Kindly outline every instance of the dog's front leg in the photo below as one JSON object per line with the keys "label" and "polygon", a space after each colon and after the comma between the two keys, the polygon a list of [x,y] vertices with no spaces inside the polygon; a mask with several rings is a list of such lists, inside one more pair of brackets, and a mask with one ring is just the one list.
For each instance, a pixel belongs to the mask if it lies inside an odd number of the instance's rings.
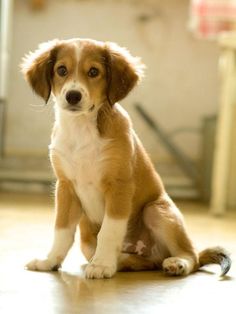
{"label": "dog's front leg", "polygon": [[118,256],[121,250],[122,243],[126,232],[127,226],[127,218],[120,219],[116,219],[110,216],[106,213],[103,221],[101,229],[98,235],[96,252],[94,256],[91,261],[86,268],[86,277],[91,279],[108,278],[112,277],[115,273],[117,269],[117,262]]}
{"label": "dog's front leg", "polygon": [[73,191],[72,187],[68,181],[58,180],[56,187],[56,214],[54,234],[54,238],[52,246],[46,258],[44,259],[35,259],[30,262],[25,267],[30,270],[44,271],[57,270],[65,258],[74,241],[74,237],[81,210],[80,202],[79,200]]}
{"label": "dog's front leg", "polygon": [[131,209],[131,193],[129,193],[129,187],[123,186],[112,186],[109,190],[105,195],[105,213],[101,228],[97,238],[97,246],[95,254],[91,261],[88,265],[86,269],[86,277],[93,279],[108,278],[112,277],[115,273],[117,269],[117,262],[122,246],[124,238],[126,234],[128,221]]}

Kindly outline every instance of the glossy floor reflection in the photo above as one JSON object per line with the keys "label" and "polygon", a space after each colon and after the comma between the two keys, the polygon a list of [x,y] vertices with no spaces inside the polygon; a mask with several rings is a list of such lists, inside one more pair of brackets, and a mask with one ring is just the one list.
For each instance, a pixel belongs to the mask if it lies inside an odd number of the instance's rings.
{"label": "glossy floor reflection", "polygon": [[[185,278],[170,278],[159,272],[119,273],[113,278],[109,280],[85,280],[83,273],[83,265],[85,261],[79,252],[77,240],[62,268],[59,272],[47,273],[32,272],[24,270],[24,264],[30,259],[45,253],[50,245],[53,219],[52,200],[46,197],[0,194],[0,313],[63,313],[67,314],[74,313],[158,313],[158,310],[166,309],[182,311],[180,313],[201,313],[226,311],[230,313],[235,313],[236,270],[235,261],[227,277],[222,279],[217,275],[221,272],[217,266],[211,266]],[[236,217],[235,213],[229,213],[223,219],[215,218],[209,215],[206,208],[200,204],[194,204],[182,203],[181,207],[185,215],[188,228],[199,249],[218,244],[225,246],[232,254],[232,260],[236,259]]]}

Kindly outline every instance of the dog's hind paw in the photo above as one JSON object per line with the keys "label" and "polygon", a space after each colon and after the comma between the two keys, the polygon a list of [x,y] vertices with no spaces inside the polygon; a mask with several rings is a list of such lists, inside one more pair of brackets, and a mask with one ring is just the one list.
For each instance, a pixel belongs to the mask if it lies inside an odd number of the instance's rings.
{"label": "dog's hind paw", "polygon": [[184,259],[177,257],[169,257],[164,260],[162,266],[164,271],[167,275],[176,276],[186,275],[188,273],[187,264]]}

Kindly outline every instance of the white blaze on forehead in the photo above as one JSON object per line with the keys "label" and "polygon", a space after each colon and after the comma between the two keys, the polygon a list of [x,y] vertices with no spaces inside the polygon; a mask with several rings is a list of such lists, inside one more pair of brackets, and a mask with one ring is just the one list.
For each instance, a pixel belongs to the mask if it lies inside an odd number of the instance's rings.
{"label": "white blaze on forehead", "polygon": [[[83,83],[79,81],[78,74],[77,74],[73,76],[73,78],[66,83],[65,84],[62,90],[62,93],[64,97],[66,93],[66,92],[73,89],[74,90],[79,90],[82,94],[83,96],[88,97],[88,93],[86,87]],[[75,39],[73,41],[72,40],[74,48],[76,61],[75,63],[76,69],[76,73],[78,73],[78,65],[82,54],[83,46],[84,46],[82,41],[79,39]]]}
{"label": "white blaze on forehead", "polygon": [[76,63],[78,64],[81,57],[82,52],[83,48],[83,44],[81,40],[77,39],[79,40],[75,40],[74,42],[75,50],[76,61],[77,61]]}

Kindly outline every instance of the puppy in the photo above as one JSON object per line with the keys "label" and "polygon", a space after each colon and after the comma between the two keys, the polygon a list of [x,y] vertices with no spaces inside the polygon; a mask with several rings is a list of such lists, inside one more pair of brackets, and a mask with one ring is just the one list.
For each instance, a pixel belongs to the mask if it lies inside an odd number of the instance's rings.
{"label": "puppy", "polygon": [[59,269],[73,243],[77,225],[79,224],[81,249],[88,262],[85,272],[86,278],[111,278],[117,271],[128,270],[146,270],[163,269],[168,275],[187,275],[206,264],[217,263],[221,265],[223,276],[229,270],[231,262],[229,257],[222,248],[216,247],[198,253],[187,234],[182,215],[165,191],[163,184],[133,128],[128,114],[119,104],[141,79],[144,67],[139,58],[131,56],[127,50],[113,43],[84,39],[73,39],[69,40],[54,40],[40,45],[39,49],[25,57],[22,66],[23,73],[34,91],[47,102],[52,93],[55,104],[55,122],[51,138],[50,159],[57,179],[55,195],[55,203],[56,211],[54,241],[50,251],[44,260],[34,259],[26,266],[29,270],[48,271]]}

